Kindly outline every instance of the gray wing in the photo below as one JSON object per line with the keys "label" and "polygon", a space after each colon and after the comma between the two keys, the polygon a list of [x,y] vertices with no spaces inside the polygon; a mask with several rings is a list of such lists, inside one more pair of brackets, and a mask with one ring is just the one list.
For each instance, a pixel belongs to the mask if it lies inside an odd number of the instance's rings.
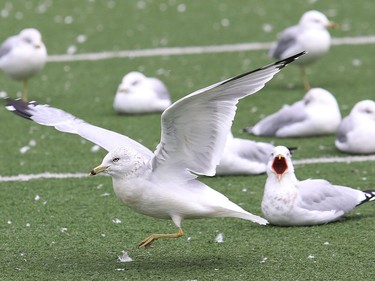
{"label": "gray wing", "polygon": [[231,125],[235,115],[236,105],[239,100],[260,90],[282,68],[304,53],[302,53],[265,67],[228,79],[192,93],[177,101],[163,112],[162,117],[162,124],[161,140],[155,153],[155,157],[153,163],[153,168],[160,171],[164,169],[178,169],[192,172],[198,174],[213,176],[220,161],[221,157]]}
{"label": "gray wing", "polygon": [[308,180],[301,181],[296,185],[299,190],[300,196],[300,207],[310,210],[325,211],[338,210],[342,211],[347,212],[353,209],[354,207],[365,199],[365,196],[362,191],[343,186],[332,185],[332,184],[325,180],[319,179],[306,179]]}
{"label": "gray wing", "polygon": [[299,101],[291,105],[287,105],[283,107],[278,111],[266,117],[261,120],[250,129],[247,131],[256,135],[265,136],[275,136],[277,131],[284,127],[292,125],[296,123],[304,121],[308,117],[305,110],[305,105],[303,101]]}
{"label": "gray wing", "polygon": [[153,153],[148,149],[139,143],[133,140],[128,137],[109,130],[92,125],[62,110],[45,105],[40,105],[33,102],[25,102],[21,99],[15,100],[8,98],[6,108],[11,111],[20,116],[31,120],[41,125],[52,126],[62,132],[76,134],[100,146],[106,150],[110,151],[120,146],[130,146],[135,149],[141,154],[150,159],[153,157]]}
{"label": "gray wing", "polygon": [[340,143],[344,143],[347,142],[347,134],[354,129],[354,123],[351,117],[350,116],[346,116],[341,122],[337,130],[336,137],[336,138]]}
{"label": "gray wing", "polygon": [[269,158],[275,147],[271,144],[244,139],[235,138],[233,141],[235,142],[238,147],[241,147],[241,150],[238,151],[238,155],[242,158],[250,160],[256,162],[264,163],[267,164]]}
{"label": "gray wing", "polygon": [[276,43],[270,50],[269,52],[269,56],[278,59],[282,58],[282,54],[288,49],[292,46],[296,44],[296,38],[300,30],[298,26],[293,26],[286,29],[280,34]]}
{"label": "gray wing", "polygon": [[160,80],[156,78],[149,78],[151,83],[153,84],[153,88],[157,94],[157,96],[161,99],[169,100],[170,99],[170,95],[168,90],[164,83]]}
{"label": "gray wing", "polygon": [[1,46],[0,47],[0,59],[4,56],[10,52],[14,45],[18,41],[18,37],[14,36],[12,36],[5,40]]}

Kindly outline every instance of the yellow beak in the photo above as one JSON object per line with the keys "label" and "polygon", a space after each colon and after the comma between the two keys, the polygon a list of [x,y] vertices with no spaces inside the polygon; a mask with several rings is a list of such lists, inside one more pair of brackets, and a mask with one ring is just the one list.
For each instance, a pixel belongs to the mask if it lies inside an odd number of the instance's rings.
{"label": "yellow beak", "polygon": [[90,174],[88,175],[93,176],[106,171],[109,166],[102,166],[100,165],[91,170]]}
{"label": "yellow beak", "polygon": [[339,27],[339,24],[332,21],[330,21],[327,26],[329,28],[335,29]]}

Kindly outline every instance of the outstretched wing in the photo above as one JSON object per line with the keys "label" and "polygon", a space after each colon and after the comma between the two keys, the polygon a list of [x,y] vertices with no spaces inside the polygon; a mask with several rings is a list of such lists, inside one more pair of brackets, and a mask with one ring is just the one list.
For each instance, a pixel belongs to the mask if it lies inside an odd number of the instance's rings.
{"label": "outstretched wing", "polygon": [[6,108],[9,110],[22,117],[32,120],[37,123],[42,125],[55,127],[57,130],[68,133],[76,134],[100,146],[108,151],[112,150],[120,146],[131,146],[144,156],[151,158],[153,154],[151,151],[139,143],[133,140],[128,137],[115,132],[92,125],[62,110],[46,105],[40,105],[35,102],[26,102],[20,99],[15,100],[7,98]]}
{"label": "outstretched wing", "polygon": [[161,140],[157,148],[153,162],[154,171],[168,169],[187,169],[196,174],[208,175],[213,176],[215,173],[216,167],[219,163],[231,125],[235,115],[236,105],[240,99],[259,91],[282,68],[304,54],[304,52],[261,68],[229,79],[215,84],[192,93],[181,99],[165,110],[162,115],[162,125]]}

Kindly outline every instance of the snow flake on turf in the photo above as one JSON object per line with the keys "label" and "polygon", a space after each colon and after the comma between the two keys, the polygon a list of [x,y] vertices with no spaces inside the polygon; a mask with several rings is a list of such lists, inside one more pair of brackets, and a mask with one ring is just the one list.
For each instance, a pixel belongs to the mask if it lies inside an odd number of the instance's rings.
{"label": "snow flake on turf", "polygon": [[263,257],[260,262],[260,263],[264,263],[269,259],[267,257]]}
{"label": "snow flake on turf", "polygon": [[96,145],[95,145],[91,147],[90,151],[94,153],[99,151],[100,150],[100,146]]}
{"label": "snow flake on turf", "polygon": [[7,97],[7,93],[4,91],[0,91],[0,98],[6,98]]}
{"label": "snow flake on turf", "polygon": [[70,45],[67,49],[66,53],[70,55],[72,55],[76,53],[77,51],[77,47],[74,45]]}
{"label": "snow flake on turf", "polygon": [[21,147],[19,151],[20,151],[21,154],[25,154],[26,152],[30,150],[30,148],[35,146],[36,145],[36,141],[32,139],[32,140],[29,141],[28,145]]}
{"label": "snow flake on turf", "polygon": [[77,36],[76,39],[77,43],[83,43],[87,40],[87,36],[83,34],[81,34]]}
{"label": "snow flake on turf", "polygon": [[269,33],[272,32],[273,28],[272,24],[268,23],[266,23],[262,25],[262,29],[265,33]]}
{"label": "snow flake on turf", "polygon": [[352,61],[352,65],[356,67],[361,66],[362,65],[362,61],[359,59],[353,59]]}
{"label": "snow flake on turf", "polygon": [[327,241],[322,244],[326,245],[329,245],[330,243]]}
{"label": "snow flake on turf", "polygon": [[311,254],[308,256],[308,259],[315,259],[315,256]]}
{"label": "snow flake on turf", "polygon": [[34,199],[35,201],[39,201],[40,200],[40,196],[38,195],[36,195]]}
{"label": "snow flake on turf", "polygon": [[223,243],[224,241],[224,235],[222,233],[218,233],[215,238],[215,242],[219,243]]}
{"label": "snow flake on turf", "polygon": [[66,233],[68,229],[69,228],[63,227],[61,227],[60,230],[62,233]]}
{"label": "snow flake on turf", "polygon": [[128,254],[128,252],[123,250],[122,253],[122,255],[118,257],[118,261],[123,263],[126,262],[132,262],[133,260]]}
{"label": "snow flake on turf", "polygon": [[120,224],[122,221],[120,219],[116,218],[111,221],[116,224]]}
{"label": "snow flake on turf", "polygon": [[182,3],[177,6],[177,11],[180,13],[184,13],[185,12],[187,8],[185,4]]}
{"label": "snow flake on turf", "polygon": [[23,146],[25,147],[21,147],[19,151],[20,151],[21,154],[25,154],[30,148],[29,146]]}

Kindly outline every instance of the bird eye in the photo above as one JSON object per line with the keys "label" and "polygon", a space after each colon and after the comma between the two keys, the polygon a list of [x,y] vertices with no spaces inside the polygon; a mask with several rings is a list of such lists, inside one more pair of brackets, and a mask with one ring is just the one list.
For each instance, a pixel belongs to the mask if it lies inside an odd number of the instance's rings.
{"label": "bird eye", "polygon": [[24,40],[27,44],[31,44],[32,42],[33,41],[29,38],[23,38],[23,42]]}
{"label": "bird eye", "polygon": [[139,82],[139,80],[134,80],[131,84],[133,85],[131,86],[136,86]]}
{"label": "bird eye", "polygon": [[117,157],[115,158],[113,158],[112,162],[117,162],[121,159]]}

